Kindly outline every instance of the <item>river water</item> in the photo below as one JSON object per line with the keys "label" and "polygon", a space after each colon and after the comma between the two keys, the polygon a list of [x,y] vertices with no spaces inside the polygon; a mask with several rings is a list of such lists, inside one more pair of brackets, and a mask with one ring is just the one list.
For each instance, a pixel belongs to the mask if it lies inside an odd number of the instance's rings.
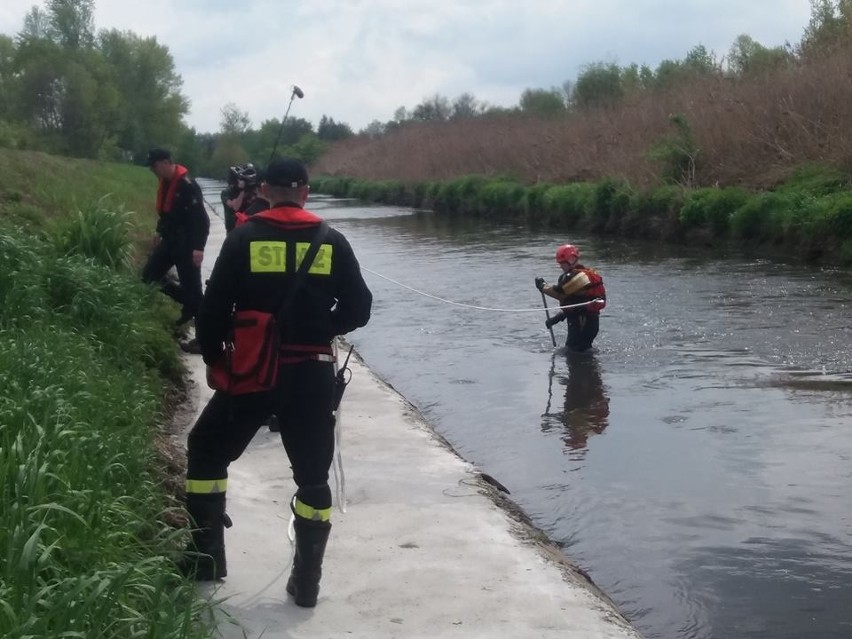
{"label": "river water", "polygon": [[[462,221],[408,209],[368,206],[318,196],[308,206],[349,237],[375,297],[372,321],[348,337],[369,366],[412,402],[463,457],[507,486],[516,502],[612,599],[646,638],[852,638],[852,327],[852,276],[848,272],[686,248],[525,230],[521,227]],[[593,353],[572,356],[554,348],[543,321],[542,300],[532,281],[537,274],[555,280],[559,270],[553,258],[556,246],[570,240],[581,247],[582,262],[602,272],[609,299]],[[557,341],[565,343],[565,323],[555,326]],[[484,312],[460,304],[506,310]]]}

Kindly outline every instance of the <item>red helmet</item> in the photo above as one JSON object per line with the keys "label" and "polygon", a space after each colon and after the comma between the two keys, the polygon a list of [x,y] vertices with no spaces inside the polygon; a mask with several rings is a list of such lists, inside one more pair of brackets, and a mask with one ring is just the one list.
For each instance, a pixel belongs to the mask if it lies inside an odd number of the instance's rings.
{"label": "red helmet", "polygon": [[556,261],[559,263],[567,263],[573,265],[579,260],[580,254],[576,246],[569,244],[558,247],[556,254]]}

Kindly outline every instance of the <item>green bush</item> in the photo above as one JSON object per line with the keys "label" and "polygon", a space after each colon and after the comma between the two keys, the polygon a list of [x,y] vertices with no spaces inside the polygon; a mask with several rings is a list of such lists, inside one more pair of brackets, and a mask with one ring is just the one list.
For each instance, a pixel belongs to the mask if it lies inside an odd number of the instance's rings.
{"label": "green bush", "polygon": [[658,239],[662,237],[667,238],[678,231],[678,214],[686,197],[684,188],[674,185],[664,185],[651,190],[634,191],[630,197],[629,210],[621,222],[620,228],[621,232],[632,237],[637,237]]}
{"label": "green bush", "polygon": [[679,220],[685,229],[707,227],[714,236],[721,237],[728,233],[731,218],[735,211],[745,204],[749,198],[749,194],[743,189],[735,187],[707,188],[698,189],[689,193],[680,211]]}
{"label": "green bush", "polygon": [[730,226],[732,237],[739,240],[754,241],[777,241],[783,239],[784,220],[794,215],[797,207],[795,198],[785,194],[776,192],[767,192],[753,196],[732,214],[730,220]]}
{"label": "green bush", "polygon": [[824,196],[839,192],[850,187],[850,176],[848,172],[837,167],[833,167],[810,164],[797,168],[789,179],[776,190],[780,192],[794,191],[815,196]]}
{"label": "green bush", "polygon": [[617,228],[623,218],[627,216],[630,210],[630,205],[633,192],[627,182],[614,179],[605,179],[594,185],[594,197],[589,211],[588,220],[593,231],[603,231],[608,227]]}
{"label": "green bush", "polygon": [[413,206],[417,208],[428,208],[430,204],[429,198],[430,182],[419,182],[414,185],[412,190],[413,194]]}
{"label": "green bush", "polygon": [[525,190],[523,186],[515,182],[499,180],[489,182],[480,188],[479,194],[482,210],[494,216],[506,216],[520,212]]}
{"label": "green bush", "polygon": [[476,175],[463,177],[451,182],[455,203],[454,207],[459,213],[477,215],[482,212],[482,190],[490,183],[487,177]]}
{"label": "green bush", "polygon": [[106,198],[96,204],[83,210],[78,210],[75,217],[61,219],[56,225],[54,242],[62,255],[79,255],[91,258],[97,263],[115,270],[130,268],[133,249],[131,234],[132,228],[129,214],[122,210],[107,206]]}
{"label": "green bush", "polygon": [[593,206],[595,194],[595,185],[590,183],[575,183],[567,185],[554,187],[546,191],[542,200],[551,225],[575,225],[584,220]]}
{"label": "green bush", "polygon": [[547,219],[546,210],[545,198],[550,189],[554,188],[554,184],[544,183],[539,183],[527,188],[522,202],[523,211],[528,222],[532,224],[537,224]]}
{"label": "green bush", "polygon": [[656,142],[646,154],[649,159],[660,165],[660,177],[666,182],[689,187],[694,182],[699,150],[693,136],[691,127],[684,114],[673,114],[669,116],[669,121],[675,129],[675,133],[661,138]]}
{"label": "green bush", "polygon": [[683,206],[687,193],[682,187],[675,185],[664,185],[654,189],[634,192],[630,204],[631,213],[638,218],[657,218],[666,219],[680,211]]}

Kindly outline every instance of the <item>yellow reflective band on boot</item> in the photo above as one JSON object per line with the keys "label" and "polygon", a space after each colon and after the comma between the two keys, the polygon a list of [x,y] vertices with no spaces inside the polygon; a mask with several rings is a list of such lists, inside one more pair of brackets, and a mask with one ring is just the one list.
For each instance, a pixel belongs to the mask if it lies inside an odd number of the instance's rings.
{"label": "yellow reflective band on boot", "polygon": [[293,511],[297,516],[307,520],[316,521],[329,522],[331,516],[332,508],[320,509],[316,509],[302,502],[296,498],[293,499]]}
{"label": "yellow reflective band on boot", "polygon": [[208,480],[199,480],[187,479],[185,485],[186,494],[210,494],[225,493],[227,489],[227,478],[222,479]]}

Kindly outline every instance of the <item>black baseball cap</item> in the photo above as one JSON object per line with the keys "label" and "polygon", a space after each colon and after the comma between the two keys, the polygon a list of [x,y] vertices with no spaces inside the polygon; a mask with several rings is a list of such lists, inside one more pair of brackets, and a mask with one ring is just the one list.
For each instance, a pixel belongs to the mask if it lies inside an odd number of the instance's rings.
{"label": "black baseball cap", "polygon": [[289,158],[282,158],[272,161],[263,173],[263,181],[272,186],[288,188],[296,188],[308,184],[308,175],[306,167],[300,161]]}
{"label": "black baseball cap", "polygon": [[152,166],[155,162],[163,160],[167,160],[171,161],[172,157],[171,153],[167,149],[159,148],[154,148],[149,151],[145,162],[146,166]]}

